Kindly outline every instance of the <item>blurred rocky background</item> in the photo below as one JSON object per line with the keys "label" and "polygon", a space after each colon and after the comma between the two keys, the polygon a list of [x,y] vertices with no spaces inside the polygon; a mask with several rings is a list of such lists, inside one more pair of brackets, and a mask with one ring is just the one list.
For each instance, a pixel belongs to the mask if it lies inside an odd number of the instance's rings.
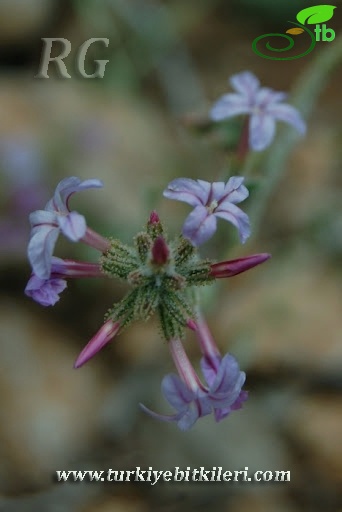
{"label": "blurred rocky background", "polygon": [[[126,512],[202,510],[273,512],[337,512],[342,510],[342,297],[341,66],[331,69],[308,117],[308,132],[285,157],[285,171],[268,200],[257,234],[244,246],[239,246],[226,225],[202,251],[215,256],[241,256],[256,252],[272,252],[272,260],[245,275],[238,276],[204,293],[205,312],[221,349],[235,354],[246,373],[250,397],[244,408],[219,424],[205,417],[188,433],[182,433],[173,425],[157,423],[139,410],[139,401],[163,411],[167,409],[159,391],[162,376],[174,368],[155,323],[134,325],[78,372],[71,368],[80,350],[101,325],[105,311],[125,292],[121,282],[96,280],[71,282],[56,307],[44,308],[25,297],[22,291],[31,272],[25,255],[29,233],[28,212],[44,206],[59,180],[70,175],[104,180],[104,190],[85,192],[72,199],[72,206],[87,216],[88,224],[102,233],[128,241],[141,229],[151,210],[156,208],[172,234],[178,231],[189,208],[163,199],[162,190],[172,178],[185,176],[207,180],[226,179],[233,172],[230,145],[223,144],[222,131],[207,128],[206,116],[212,102],[228,90],[227,77],[249,68],[267,86],[291,92],[317,57],[342,36],[342,3],[338,0],[334,18],[328,22],[338,35],[333,43],[318,43],[313,52],[301,59],[280,62],[259,58],[251,49],[251,41],[262,33],[284,31],[284,24],[308,4],[303,1],[285,1],[168,0],[74,0],[3,0],[0,4],[0,244],[0,512]],[[200,483],[128,484],[100,483],[56,484],[55,470],[130,469],[152,465],[154,469],[222,466],[228,470],[290,470],[292,482],[263,484]],[[73,49],[65,62],[72,79],[59,78],[50,64],[50,79],[36,79],[42,51],[42,37],[63,37],[70,40]],[[94,72],[94,59],[109,59],[103,79],[85,79],[78,74],[75,62],[78,46],[91,37],[109,37],[109,47],[92,45],[85,64],[88,74]],[[95,252],[59,239],[56,255],[95,260]],[[253,182],[263,175],[264,152],[256,161],[251,176],[251,212],[253,204]],[[191,335],[186,346],[195,360],[200,356]]]}

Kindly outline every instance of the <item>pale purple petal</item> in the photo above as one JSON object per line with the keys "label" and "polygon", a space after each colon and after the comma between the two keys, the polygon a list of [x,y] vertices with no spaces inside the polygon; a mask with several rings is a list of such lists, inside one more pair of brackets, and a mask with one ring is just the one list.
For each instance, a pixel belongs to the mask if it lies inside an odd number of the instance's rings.
{"label": "pale purple petal", "polygon": [[185,431],[189,430],[195,423],[200,416],[201,416],[197,407],[195,403],[193,403],[187,410],[180,418],[177,422],[177,424],[180,430]]}
{"label": "pale purple petal", "polygon": [[146,407],[144,404],[140,403],[139,405],[143,411],[155,419],[160,420],[158,421],[173,422],[178,422],[181,417],[182,417],[183,413],[184,412],[171,415],[166,415],[157,413]]}
{"label": "pale purple petal", "polygon": [[219,368],[222,359],[219,355],[215,356],[215,361],[211,361],[208,357],[202,357],[200,363],[201,370],[208,386],[211,387],[216,378],[217,372],[217,368]]}
{"label": "pale purple petal", "polygon": [[225,202],[216,209],[214,215],[232,223],[238,230],[241,243],[245,243],[245,242],[250,235],[250,223],[248,215],[235,205],[229,202]]}
{"label": "pale purple petal", "polygon": [[207,202],[207,206],[210,206],[212,201],[214,200],[218,202],[220,201],[224,193],[225,187],[225,183],[223,182],[212,182],[210,186],[210,191]]}
{"label": "pale purple petal", "polygon": [[276,103],[283,100],[287,98],[287,94],[282,92],[276,92],[272,89],[267,87],[263,87],[256,93],[255,98],[254,107],[257,107],[263,110],[267,111],[268,106]]}
{"label": "pale purple petal", "polygon": [[274,137],[275,131],[275,121],[273,115],[268,114],[259,113],[261,114],[254,114],[250,117],[249,124],[249,144],[252,149],[256,151],[261,151],[271,144]]}
{"label": "pale purple petal", "polygon": [[248,392],[243,390],[241,390],[241,391],[235,402],[228,407],[214,409],[214,416],[217,423],[229,415],[232,411],[240,409],[243,407],[243,402],[245,402],[248,398]]}
{"label": "pale purple petal", "polygon": [[240,384],[240,390],[245,380],[245,373],[240,371],[239,366],[235,358],[229,354],[226,354],[222,359],[221,363],[217,372],[215,379],[210,387],[210,392],[215,393],[225,393],[233,391],[236,386],[236,384]]}
{"label": "pale purple petal", "polygon": [[70,177],[62,180],[57,186],[53,197],[46,205],[45,209],[49,211],[57,211],[63,213],[69,213],[69,206],[68,204],[70,196],[76,192],[77,192],[91,188],[99,188],[103,187],[102,181],[97,179],[90,179],[82,181],[82,180],[76,177]]}
{"label": "pale purple petal", "polygon": [[67,283],[64,279],[56,278],[45,279],[41,279],[35,275],[32,275],[27,284],[25,290],[25,294],[30,297],[37,302],[44,306],[52,306],[60,299],[59,294],[67,287]]}
{"label": "pale purple petal", "polygon": [[47,211],[43,210],[36,210],[29,215],[29,218],[30,224],[32,228],[39,227],[43,225],[48,225],[51,227],[58,227],[57,216],[54,212]]}
{"label": "pale purple petal", "polygon": [[300,134],[304,135],[306,131],[306,124],[302,118],[298,110],[290,105],[286,104],[275,104],[267,106],[267,113],[273,116],[276,120],[283,121],[293,126]]}
{"label": "pale purple petal", "polygon": [[177,200],[185,202],[193,206],[203,205],[207,203],[206,202],[208,195],[208,191],[204,185],[204,184],[208,182],[201,182],[186,178],[179,178],[170,182],[167,187],[163,192],[163,196],[168,198]]}
{"label": "pale purple petal", "polygon": [[250,112],[250,106],[249,102],[247,98],[239,94],[234,94],[230,93],[222,96],[215,102],[209,113],[210,117],[213,121],[219,121],[243,114],[246,114]]}
{"label": "pale purple petal", "polygon": [[225,186],[224,191],[221,198],[219,202],[220,206],[223,206],[224,202],[228,201],[235,204],[241,202],[246,199],[249,195],[248,189],[243,185],[244,177],[234,176],[227,181]]}
{"label": "pale purple petal", "polygon": [[83,215],[79,214],[75,211],[65,215],[61,215],[57,217],[58,223],[61,231],[66,237],[75,242],[80,240],[85,235],[87,226],[86,225],[86,221]]}
{"label": "pale purple petal", "polygon": [[31,237],[28,246],[28,258],[35,274],[42,279],[46,279],[50,277],[51,265],[51,260],[55,244],[59,234],[59,228],[49,225],[41,225],[33,228],[31,232]]}
{"label": "pale purple petal", "polygon": [[243,95],[248,97],[249,100],[253,99],[254,96],[260,85],[258,78],[252,73],[248,71],[245,71],[231,76],[229,80],[232,87],[238,92]]}
{"label": "pale purple petal", "polygon": [[173,374],[169,374],[163,378],[161,386],[162,392],[167,401],[178,411],[183,411],[188,408],[189,403],[194,399],[195,395],[177,375]]}
{"label": "pale purple petal", "polygon": [[216,229],[216,220],[215,215],[209,214],[207,209],[203,206],[197,206],[188,216],[185,221],[183,228],[183,236],[191,241],[194,246],[198,246],[205,242],[215,233]]}

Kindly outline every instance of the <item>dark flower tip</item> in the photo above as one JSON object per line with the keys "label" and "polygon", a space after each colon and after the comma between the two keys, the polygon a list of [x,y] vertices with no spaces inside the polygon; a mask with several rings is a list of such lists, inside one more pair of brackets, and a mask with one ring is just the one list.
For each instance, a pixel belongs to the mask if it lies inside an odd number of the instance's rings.
{"label": "dark flower tip", "polygon": [[160,219],[156,211],[154,210],[153,210],[150,215],[149,222],[147,223],[151,224],[155,224],[160,222]]}
{"label": "dark flower tip", "polygon": [[163,237],[162,236],[158,236],[154,242],[151,252],[152,252],[152,262],[158,265],[162,265],[164,264],[168,261],[169,253],[169,249]]}

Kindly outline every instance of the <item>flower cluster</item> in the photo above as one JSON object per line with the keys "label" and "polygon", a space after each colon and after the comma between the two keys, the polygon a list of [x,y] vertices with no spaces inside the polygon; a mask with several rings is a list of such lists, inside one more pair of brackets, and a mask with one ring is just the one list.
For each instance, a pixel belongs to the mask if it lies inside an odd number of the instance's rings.
{"label": "flower cluster", "polygon": [[[131,286],[126,295],[108,310],[104,324],[88,343],[76,359],[75,369],[83,365],[133,321],[139,319],[147,320],[153,313],[158,316],[164,337],[167,341],[179,375],[167,375],[162,382],[162,390],[165,397],[177,412],[169,416],[156,414],[142,405],[143,410],[160,420],[175,421],[182,430],[189,429],[199,417],[213,413],[217,422],[227,416],[232,410],[239,409],[247,398],[247,392],[242,390],[245,378],[233,356],[227,354],[222,357],[193,298],[193,287],[211,283],[216,279],[234,276],[267,260],[271,256],[266,253],[258,254],[219,263],[200,258],[197,248],[215,233],[217,217],[229,221],[237,228],[241,241],[245,241],[250,232],[248,216],[236,205],[249,195],[241,177],[231,177],[227,183],[219,182],[211,184],[205,181],[182,178],[173,180],[164,191],[164,197],[187,202],[194,207],[184,224],[182,234],[172,240],[168,239],[163,225],[155,211],[150,214],[145,230],[137,234],[131,247],[116,239],[105,238],[88,227],[84,216],[69,208],[70,195],[86,189],[102,187],[102,182],[95,179],[83,181],[75,177],[63,179],[58,185],[54,195],[44,209],[33,212],[30,216],[32,230],[28,248],[28,256],[33,271],[25,290],[26,294],[44,306],[54,305],[59,299],[59,294],[67,287],[67,279],[81,277],[107,277],[125,280]],[[72,242],[80,241],[93,247],[101,253],[97,263],[64,260],[53,256],[55,243],[60,232]],[[187,328],[196,332],[202,354],[201,368],[207,385],[203,385],[187,357],[182,343]]]}

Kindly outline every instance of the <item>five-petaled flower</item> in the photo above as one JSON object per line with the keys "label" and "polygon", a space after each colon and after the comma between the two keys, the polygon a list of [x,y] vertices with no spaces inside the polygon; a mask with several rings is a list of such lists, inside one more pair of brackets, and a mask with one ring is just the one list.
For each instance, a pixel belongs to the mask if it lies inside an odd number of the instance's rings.
{"label": "five-petaled flower", "polygon": [[59,234],[61,232],[73,242],[81,240],[102,251],[108,250],[108,241],[97,235],[87,227],[84,216],[74,211],[70,211],[69,206],[69,200],[71,195],[77,192],[91,188],[99,188],[103,186],[102,181],[95,179],[91,179],[83,181],[76,177],[71,177],[63,180],[57,185],[53,198],[47,203],[44,210],[37,210],[30,214],[31,231],[30,240],[28,246],[28,257],[35,275],[39,278],[44,280],[49,279],[51,271],[52,259],[53,250]]}
{"label": "five-petaled flower", "polygon": [[260,87],[260,83],[256,76],[250,72],[247,71],[234,75],[230,79],[231,85],[236,92],[223,95],[214,105],[210,113],[210,117],[215,121],[219,121],[243,114],[249,114],[249,144],[250,148],[256,151],[261,151],[270,145],[274,137],[276,121],[283,121],[293,126],[300,134],[304,135],[306,131],[306,125],[298,110],[292,106],[283,102],[287,97],[286,93],[280,92],[276,92],[269,88],[264,87]]}
{"label": "five-petaled flower", "polygon": [[247,189],[243,184],[244,177],[233,176],[226,183],[222,182],[217,182],[211,183],[201,180],[194,180],[186,178],[179,178],[170,182],[163,194],[167,198],[183,201],[194,207],[194,210],[188,215],[183,226],[183,236],[191,241],[194,246],[198,246],[207,241],[216,232],[217,217],[221,218],[230,222],[238,229],[241,242],[244,243],[250,234],[250,225],[248,215],[235,205],[241,202],[248,197],[249,193]]}
{"label": "five-petaled flower", "polygon": [[239,370],[237,362],[233,356],[226,354],[215,368],[202,364],[203,373],[208,385],[203,385],[190,362],[179,339],[175,338],[169,341],[171,353],[180,376],[170,374],[164,377],[161,386],[164,397],[176,410],[175,414],[167,415],[159,414],[140,404],[141,408],[151,416],[162,421],[175,422],[181,430],[189,430],[199,418],[213,413],[217,422],[223,419],[233,410],[239,409],[247,398],[247,392],[241,389],[245,381],[245,373]]}

